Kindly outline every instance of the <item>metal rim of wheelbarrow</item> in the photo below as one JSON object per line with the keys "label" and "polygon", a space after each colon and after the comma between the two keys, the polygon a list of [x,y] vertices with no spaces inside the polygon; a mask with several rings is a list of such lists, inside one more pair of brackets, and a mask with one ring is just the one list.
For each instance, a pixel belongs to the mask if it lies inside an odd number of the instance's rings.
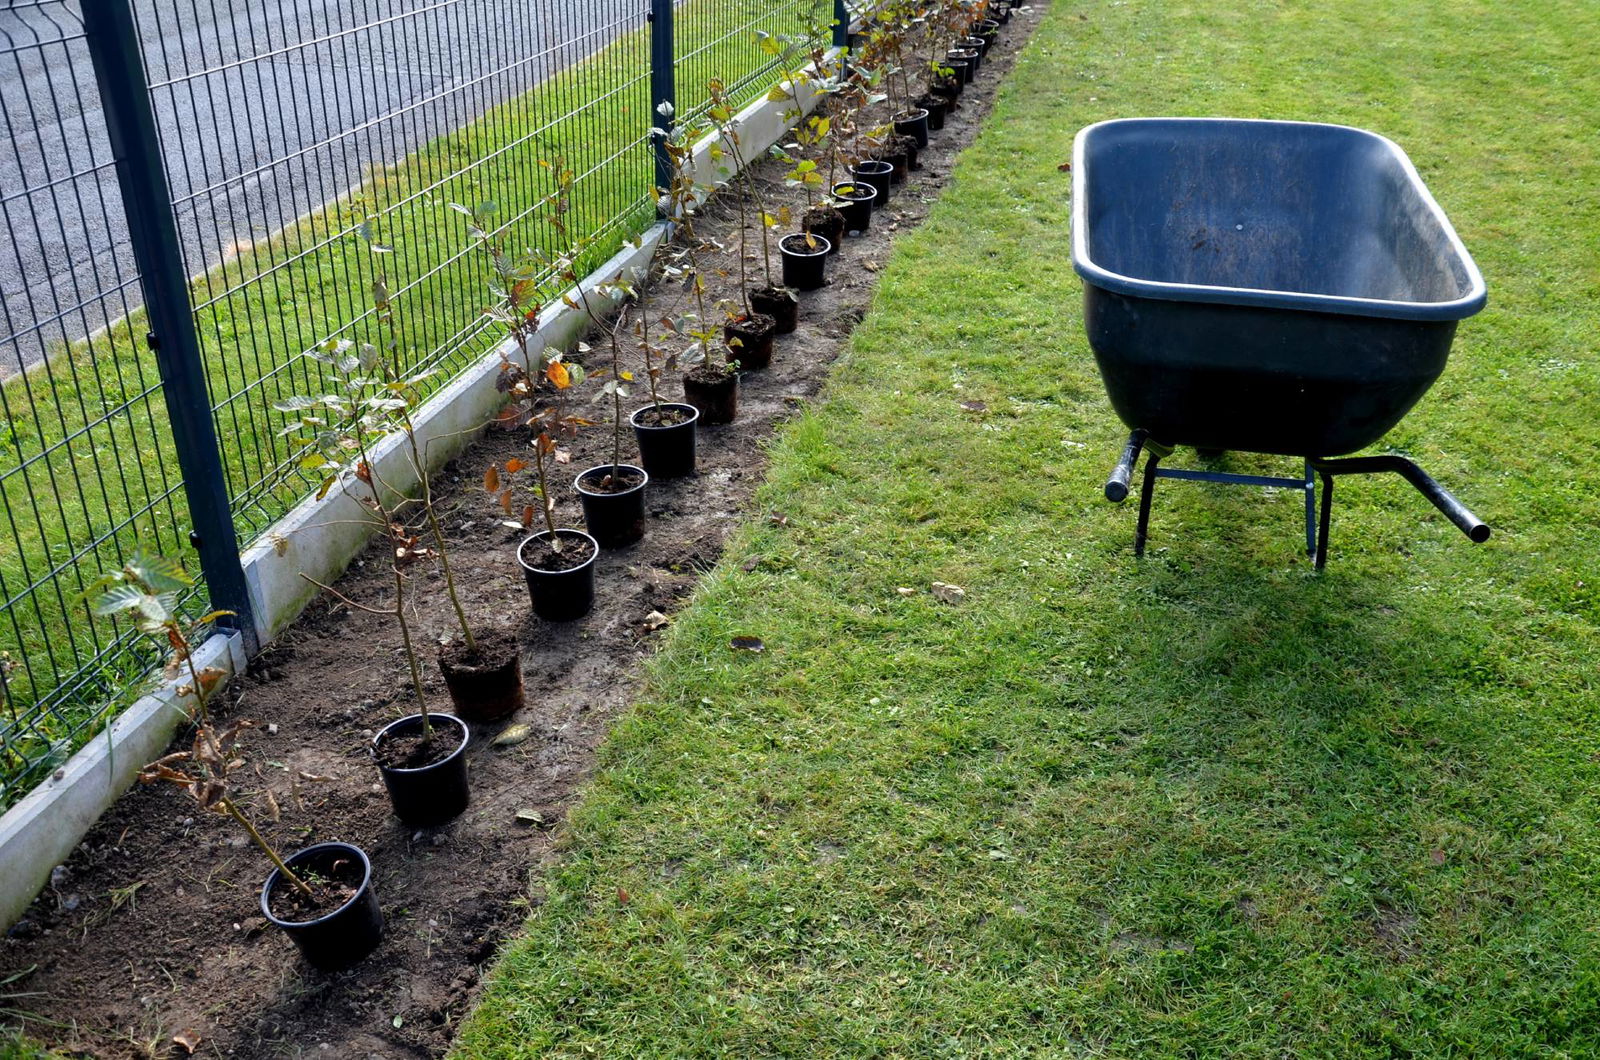
{"label": "metal rim of wheelbarrow", "polygon": [[[1081,128],[1074,140],[1071,251],[1074,268],[1084,280],[1115,293],[1157,299],[1192,301],[1423,321],[1461,320],[1482,310],[1488,296],[1485,281],[1467,249],[1405,152],[1392,140],[1368,130],[1332,123],[1300,122],[1268,119],[1139,117],[1107,120]],[[1095,263],[1089,250],[1088,182],[1087,144],[1098,129],[1173,122],[1309,126],[1340,130],[1376,141],[1392,153],[1417,195],[1431,212],[1464,269],[1468,292],[1455,299],[1437,302],[1415,302],[1146,280],[1117,273]]]}

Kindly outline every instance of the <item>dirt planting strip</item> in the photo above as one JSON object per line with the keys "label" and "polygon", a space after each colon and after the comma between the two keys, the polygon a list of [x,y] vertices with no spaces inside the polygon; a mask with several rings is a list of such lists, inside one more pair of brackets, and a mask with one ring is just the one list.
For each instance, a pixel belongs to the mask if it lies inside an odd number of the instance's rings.
{"label": "dirt planting strip", "polygon": [[[483,966],[526,916],[564,815],[580,792],[610,725],[636,695],[654,638],[652,611],[670,615],[686,600],[748,507],[765,462],[763,444],[798,406],[818,395],[828,368],[867,309],[877,274],[865,262],[886,262],[895,233],[919,223],[946,182],[955,157],[975,136],[1002,79],[1044,8],[1017,13],[908,181],[874,218],[869,235],[847,239],[822,290],[802,294],[799,329],[779,338],[771,368],[744,375],[737,422],[701,429],[696,477],[650,484],[644,541],[598,559],[596,605],[586,620],[557,625],[534,620],[514,556],[518,539],[480,485],[484,467],[529,454],[526,434],[494,431],[446,469],[440,481],[464,604],[476,629],[502,629],[520,638],[528,702],[518,715],[494,726],[476,726],[469,751],[473,803],[462,817],[441,828],[415,832],[394,819],[367,750],[373,732],[412,708],[392,620],[348,608],[325,594],[232,687],[218,713],[258,723],[248,739],[255,778],[241,787],[270,792],[283,813],[263,830],[284,849],[335,838],[360,845],[371,858],[388,933],[377,952],[348,972],[316,973],[260,914],[257,895],[267,864],[228,821],[199,814],[183,793],[169,786],[135,789],[110,809],[2,943],[0,975],[9,998],[0,1017],[69,1054],[102,1057],[198,1056],[381,1058],[442,1056],[475,995]],[[609,458],[609,431],[596,428],[578,439],[563,473],[558,523],[582,525],[570,476]],[[453,617],[436,574],[413,580],[413,621],[432,645],[453,633]],[[359,558],[336,586],[346,597],[387,607],[392,588],[379,545]],[[738,213],[733,202],[712,202],[698,227],[727,248],[714,265],[737,277]],[[753,174],[771,200],[803,208],[801,194],[783,187],[781,166],[767,160]],[[429,667],[428,690],[440,710],[449,702],[436,670]],[[513,726],[528,726],[528,737],[507,747],[490,744]],[[733,297],[736,279],[715,280],[711,297]],[[657,309],[682,296],[663,291]]]}

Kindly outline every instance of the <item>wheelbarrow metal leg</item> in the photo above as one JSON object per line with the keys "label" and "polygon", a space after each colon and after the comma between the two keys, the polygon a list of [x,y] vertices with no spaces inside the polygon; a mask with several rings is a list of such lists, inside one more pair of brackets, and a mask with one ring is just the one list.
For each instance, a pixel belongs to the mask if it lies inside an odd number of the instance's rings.
{"label": "wheelbarrow metal leg", "polygon": [[1316,511],[1316,475],[1308,459],[1304,465],[1305,484],[1304,489],[1306,550],[1307,556],[1315,556],[1317,549],[1316,528],[1317,524]]}
{"label": "wheelbarrow metal leg", "polygon": [[1332,475],[1325,472],[1321,474],[1322,493],[1320,517],[1317,541],[1315,552],[1315,568],[1318,572],[1324,569],[1327,559],[1333,495],[1334,480]]}
{"label": "wheelbarrow metal leg", "polygon": [[1142,557],[1146,548],[1148,525],[1159,461],[1163,454],[1152,448],[1148,451],[1141,488],[1140,503],[1136,527],[1135,548],[1135,557]]}

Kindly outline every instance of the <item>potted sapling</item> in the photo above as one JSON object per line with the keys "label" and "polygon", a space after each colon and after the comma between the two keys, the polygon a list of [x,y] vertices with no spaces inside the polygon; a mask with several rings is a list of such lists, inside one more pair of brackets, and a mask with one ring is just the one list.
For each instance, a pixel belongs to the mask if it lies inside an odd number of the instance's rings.
{"label": "potted sapling", "polygon": [[[580,530],[557,526],[554,515],[555,501],[550,482],[553,465],[565,462],[565,455],[558,447],[556,438],[573,435],[586,421],[565,412],[563,396],[583,379],[581,366],[565,364],[558,355],[547,358],[546,379],[555,392],[558,400],[539,409],[530,425],[537,431],[532,445],[537,505],[523,506],[520,527],[531,534],[519,544],[517,555],[535,615],[547,621],[570,621],[583,617],[592,609],[595,592],[594,564],[600,548],[595,538]],[[498,496],[503,511],[514,511],[513,493],[515,476],[526,467],[526,461],[514,460],[486,472],[485,486]]]}
{"label": "potted sapling", "polygon": [[802,290],[815,289],[823,284],[824,265],[812,261],[816,247],[821,246],[825,256],[837,253],[843,237],[845,223],[843,214],[825,197],[820,197],[818,192],[825,184],[815,159],[794,159],[775,145],[773,149],[776,157],[792,167],[785,175],[786,186],[802,188],[807,196],[807,207],[802,214],[800,240],[792,235],[779,240],[779,247],[783,262],[785,285]]}
{"label": "potted sapling", "polygon": [[829,187],[833,202],[844,215],[846,234],[863,234],[869,229],[873,210],[885,204],[875,185],[854,176],[855,167],[863,160],[861,123],[865,109],[880,99],[870,91],[877,73],[857,63],[852,67],[850,77],[839,93],[840,106],[836,114],[835,136],[848,137],[848,148],[840,145],[839,156],[851,178],[840,182],[830,180]]}
{"label": "potted sapling", "polygon": [[661,320],[671,334],[692,340],[682,354],[668,358],[665,367],[684,366],[682,381],[686,401],[698,410],[700,424],[717,425],[733,422],[737,415],[738,381],[738,362],[732,354],[720,359],[713,356],[712,344],[718,333],[706,311],[706,287],[699,257],[702,247],[694,228],[694,211],[702,201],[702,193],[693,172],[693,146],[699,134],[693,129],[679,127],[669,132],[658,128],[651,131],[671,165],[671,186],[659,190],[661,210],[678,226],[680,242],[668,251],[672,260],[662,267],[663,278],[683,283],[694,302],[695,312]]}
{"label": "potted sapling", "polygon": [[[840,86],[838,75],[840,58],[816,42],[827,38],[826,26],[809,27],[810,65],[796,70],[779,80],[769,94],[769,101],[792,103],[783,113],[783,119],[794,126],[795,142],[786,147],[775,144],[769,151],[773,157],[790,168],[784,175],[785,186],[804,190],[807,205],[801,216],[801,239],[789,235],[779,240],[786,286],[806,291],[822,285],[823,262],[814,260],[818,244],[825,246],[825,256],[837,253],[843,242],[844,216],[825,194],[834,172],[836,154],[831,133],[833,122],[831,115]],[[784,55],[783,39],[759,33],[759,40],[769,55]],[[808,115],[802,102],[802,93],[809,99],[821,96],[817,111]],[[825,182],[818,156],[827,158],[829,180]],[[805,157],[791,155],[791,149]]]}
{"label": "potted sapling", "polygon": [[[467,616],[450,561],[450,547],[436,506],[429,463],[417,436],[410,409],[420,384],[434,373],[427,371],[404,378],[400,368],[404,351],[396,309],[381,270],[372,284],[373,313],[384,337],[383,355],[377,363],[380,384],[392,400],[394,420],[405,440],[428,533],[461,638],[441,645],[436,658],[456,715],[470,722],[491,722],[510,716],[524,705],[524,686],[520,663],[520,646],[514,632],[504,628],[474,629]],[[507,373],[512,360],[503,357],[499,383],[506,383],[509,375],[513,406],[532,400],[531,381],[535,370],[528,348],[538,317],[534,266],[527,256],[514,257],[495,247],[491,251],[501,295],[497,314],[518,346],[519,362],[514,373]],[[493,216],[492,203],[471,212],[481,242],[487,243],[494,237],[475,223]]]}
{"label": "potted sapling", "polygon": [[[776,323],[772,316],[756,311],[752,305],[747,266],[749,255],[749,226],[745,196],[737,196],[740,217],[738,255],[739,298],[725,302],[727,320],[723,328],[726,343],[734,350],[743,370],[767,369],[771,360]],[[709,145],[712,163],[720,163],[725,156],[721,144],[725,142],[735,149],[738,141],[731,108],[721,80],[713,79],[707,85],[709,102],[706,114],[720,140]],[[739,165],[735,153],[735,168]]]}
{"label": "potted sapling", "polygon": [[[186,625],[179,618],[177,596],[194,584],[178,560],[135,552],[121,568],[106,573],[90,587],[92,611],[99,615],[127,618],[162,650],[170,652],[165,671],[180,697],[193,697],[194,734],[188,749],[163,756],[139,772],[141,784],[169,783],[182,787],[202,811],[226,817],[238,825],[272,865],[259,897],[265,917],[288,935],[311,964],[321,969],[337,969],[357,962],[378,947],[384,926],[366,853],[352,844],[333,842],[315,844],[285,858],[261,832],[231,779],[247,762],[239,739],[252,723],[241,719],[218,729],[209,706],[225,675],[219,668],[198,668]],[[231,613],[216,611],[198,620],[203,623]],[[268,792],[269,815],[276,820],[277,805]]]}
{"label": "potted sapling", "polygon": [[342,340],[308,352],[308,358],[327,364],[339,382],[338,391],[313,398],[297,397],[275,407],[299,419],[282,433],[307,446],[299,466],[323,476],[319,497],[337,487],[367,510],[375,527],[384,537],[393,589],[392,606],[376,607],[361,603],[301,571],[302,578],[357,611],[393,618],[398,628],[417,712],[390,723],[375,735],[370,750],[387,789],[396,816],[410,827],[439,825],[465,810],[469,796],[465,750],[471,733],[460,717],[430,710],[407,606],[408,570],[435,555],[399,518],[396,509],[405,498],[385,482],[373,459],[373,446],[401,429],[398,413],[408,406],[407,387],[396,387],[382,368],[384,357],[376,346]]}
{"label": "potted sapling", "polygon": [[529,351],[539,327],[541,307],[537,282],[549,264],[535,251],[509,252],[505,244],[506,231],[493,223],[497,207],[492,201],[473,208],[452,201],[448,207],[468,217],[468,234],[482,248],[489,263],[491,275],[488,287],[495,299],[482,314],[502,326],[510,340],[501,350],[502,357],[496,387],[510,399],[495,422],[508,430],[520,426],[531,413],[543,368]]}
{"label": "potted sapling", "polygon": [[[912,99],[910,75],[906,59],[907,42],[911,33],[924,27],[926,19],[919,11],[904,2],[884,8],[885,38],[883,43],[886,57],[892,59],[888,80],[891,92],[891,121],[895,134],[912,138],[918,149],[927,148],[929,141],[929,115],[926,109],[916,105]],[[897,79],[899,90],[897,98],[893,90]]]}
{"label": "potted sapling", "polygon": [[664,401],[660,391],[660,381],[667,359],[665,352],[658,347],[652,334],[650,295],[652,284],[648,276],[638,289],[638,320],[635,330],[645,366],[645,375],[651,403],[631,413],[630,420],[640,453],[641,463],[648,475],[657,480],[689,476],[695,473],[697,458],[697,424],[700,414],[695,406],[686,402]]}
{"label": "potted sapling", "polygon": [[[555,276],[572,287],[561,297],[567,307],[584,312],[593,328],[605,336],[612,357],[608,377],[595,396],[595,402],[610,400],[613,431],[610,461],[582,471],[575,480],[588,533],[603,549],[626,547],[642,538],[645,528],[645,492],[649,477],[644,468],[622,462],[623,402],[633,375],[622,367],[620,332],[625,328],[625,313],[611,313],[614,304],[634,295],[632,283],[622,273],[588,287],[581,281],[578,266],[593,246],[590,238],[572,234],[567,225],[574,174],[560,159],[548,166],[555,176],[556,188],[544,201],[544,220],[568,249],[555,263]],[[581,352],[590,348],[580,343]]]}

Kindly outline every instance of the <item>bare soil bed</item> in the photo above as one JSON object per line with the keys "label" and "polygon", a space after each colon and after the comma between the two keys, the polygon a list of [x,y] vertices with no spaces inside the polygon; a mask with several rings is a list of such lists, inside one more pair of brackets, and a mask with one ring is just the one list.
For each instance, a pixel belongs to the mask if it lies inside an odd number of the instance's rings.
{"label": "bare soil bed", "polygon": [[[585,620],[557,625],[533,620],[514,554],[518,540],[480,484],[486,465],[529,454],[527,434],[492,431],[441,476],[455,563],[473,625],[512,633],[520,639],[528,705],[494,726],[475,726],[469,753],[473,803],[460,818],[441,828],[415,832],[394,819],[368,750],[374,731],[413,709],[392,620],[350,609],[326,594],[229,689],[219,715],[252,718],[260,727],[249,734],[259,813],[269,790],[283,814],[263,830],[285,850],[335,838],[360,845],[370,856],[388,933],[377,952],[348,972],[316,973],[260,914],[259,890],[269,865],[228,820],[200,814],[171,786],[135,789],[103,817],[0,946],[6,1021],[70,1055],[382,1058],[442,1056],[475,995],[482,968],[539,899],[538,881],[568,808],[579,794],[610,724],[635,696],[656,635],[647,616],[680,608],[748,508],[764,465],[763,444],[782,420],[820,391],[827,369],[864,313],[896,232],[919,223],[945,183],[957,153],[971,141],[1041,8],[1017,14],[913,173],[862,237],[847,239],[825,288],[801,295],[799,330],[779,338],[771,368],[744,375],[737,423],[700,429],[698,476],[649,485],[647,535],[638,545],[599,556],[596,606]],[[581,525],[570,475],[608,459],[610,432],[602,427],[579,437],[561,477],[560,525]],[[436,574],[414,578],[414,622],[431,646],[453,632],[453,617]],[[339,592],[372,606],[388,605],[391,576],[371,549],[338,582]],[[711,203],[701,232],[737,249],[737,211],[731,202]],[[782,185],[782,168],[767,160],[755,172],[770,196],[800,211],[804,199]],[[437,709],[448,709],[443,682],[430,664],[427,688]],[[509,746],[493,746],[493,738],[521,724],[531,735]],[[723,279],[714,296],[733,295],[736,281]],[[718,265],[737,276],[731,252]]]}

